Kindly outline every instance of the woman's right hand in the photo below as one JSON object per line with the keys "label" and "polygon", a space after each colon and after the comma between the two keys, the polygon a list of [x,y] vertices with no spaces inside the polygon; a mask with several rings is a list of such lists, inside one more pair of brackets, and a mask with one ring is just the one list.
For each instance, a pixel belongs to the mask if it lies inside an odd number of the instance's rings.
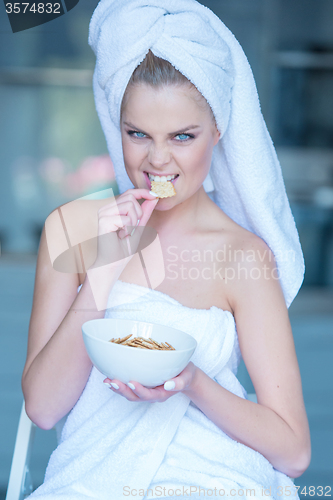
{"label": "woman's right hand", "polygon": [[[147,223],[159,199],[151,194],[148,189],[129,189],[119,196],[98,210],[98,239],[97,258],[93,267],[97,264],[103,265],[113,262],[121,260],[130,255],[134,255],[139,244],[142,235],[142,231],[137,231],[134,239],[134,230],[137,226],[146,226]],[[146,200],[140,205],[138,200],[142,198]]]}

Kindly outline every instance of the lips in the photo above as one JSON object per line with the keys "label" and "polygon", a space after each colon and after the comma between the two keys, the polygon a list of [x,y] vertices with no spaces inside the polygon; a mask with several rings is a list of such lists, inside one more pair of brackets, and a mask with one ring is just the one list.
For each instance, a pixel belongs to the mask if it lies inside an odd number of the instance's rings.
{"label": "lips", "polygon": [[[143,172],[146,180],[147,185],[149,190],[151,190],[151,182],[148,176],[147,172]],[[172,180],[168,182],[172,182],[174,185],[176,181],[179,177],[179,174],[177,174],[177,176]]]}

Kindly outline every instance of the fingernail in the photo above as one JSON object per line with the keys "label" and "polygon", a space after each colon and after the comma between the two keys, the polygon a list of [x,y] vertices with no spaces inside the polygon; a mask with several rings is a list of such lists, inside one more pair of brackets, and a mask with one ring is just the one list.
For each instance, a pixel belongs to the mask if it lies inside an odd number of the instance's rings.
{"label": "fingernail", "polygon": [[158,197],[158,195],[151,191],[149,191],[150,194],[156,197]]}
{"label": "fingernail", "polygon": [[175,382],[173,381],[168,381],[164,383],[164,389],[170,391],[168,390],[173,390],[175,387]]}
{"label": "fingernail", "polygon": [[102,382],[109,387],[110,389],[110,383],[108,382]]}
{"label": "fingernail", "polygon": [[112,383],[112,381],[110,385],[115,389],[119,389],[119,387],[116,383]]}
{"label": "fingernail", "polygon": [[127,386],[133,390],[135,390],[135,388],[134,384],[133,384],[129,382],[128,384],[127,382]]}

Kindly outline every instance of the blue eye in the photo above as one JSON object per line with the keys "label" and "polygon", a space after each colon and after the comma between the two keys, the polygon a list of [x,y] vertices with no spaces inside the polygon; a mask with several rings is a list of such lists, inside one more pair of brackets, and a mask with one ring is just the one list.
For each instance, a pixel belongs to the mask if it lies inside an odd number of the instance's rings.
{"label": "blue eye", "polygon": [[[144,136],[146,135],[141,132],[134,131],[130,131],[127,133],[131,136],[133,136],[139,138],[146,137]],[[139,135],[134,135],[137,134]]]}
{"label": "blue eye", "polygon": [[175,136],[180,138],[180,140],[178,139],[179,142],[184,142],[190,139],[194,138],[194,136],[190,134],[187,134],[183,133],[181,134],[177,134],[179,135]]}
{"label": "blue eye", "polygon": [[[192,134],[188,134],[182,133],[183,134],[179,134],[176,136],[174,136],[180,138],[175,140],[178,142],[185,142],[191,139],[194,139],[194,136]],[[130,130],[127,132],[129,136],[133,136],[135,138],[144,138],[148,137],[144,133],[133,130]]]}

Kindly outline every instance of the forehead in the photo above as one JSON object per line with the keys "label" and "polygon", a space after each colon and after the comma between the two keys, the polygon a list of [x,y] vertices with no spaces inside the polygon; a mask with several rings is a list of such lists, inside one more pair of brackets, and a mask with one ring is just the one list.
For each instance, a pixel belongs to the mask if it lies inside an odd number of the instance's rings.
{"label": "forehead", "polygon": [[163,113],[164,118],[168,115],[180,116],[185,114],[197,119],[201,119],[205,118],[210,109],[206,101],[193,85],[168,85],[160,87],[155,87],[145,84],[131,86],[126,93],[126,98],[124,99],[123,112],[127,117],[139,114],[143,117],[153,113]]}

